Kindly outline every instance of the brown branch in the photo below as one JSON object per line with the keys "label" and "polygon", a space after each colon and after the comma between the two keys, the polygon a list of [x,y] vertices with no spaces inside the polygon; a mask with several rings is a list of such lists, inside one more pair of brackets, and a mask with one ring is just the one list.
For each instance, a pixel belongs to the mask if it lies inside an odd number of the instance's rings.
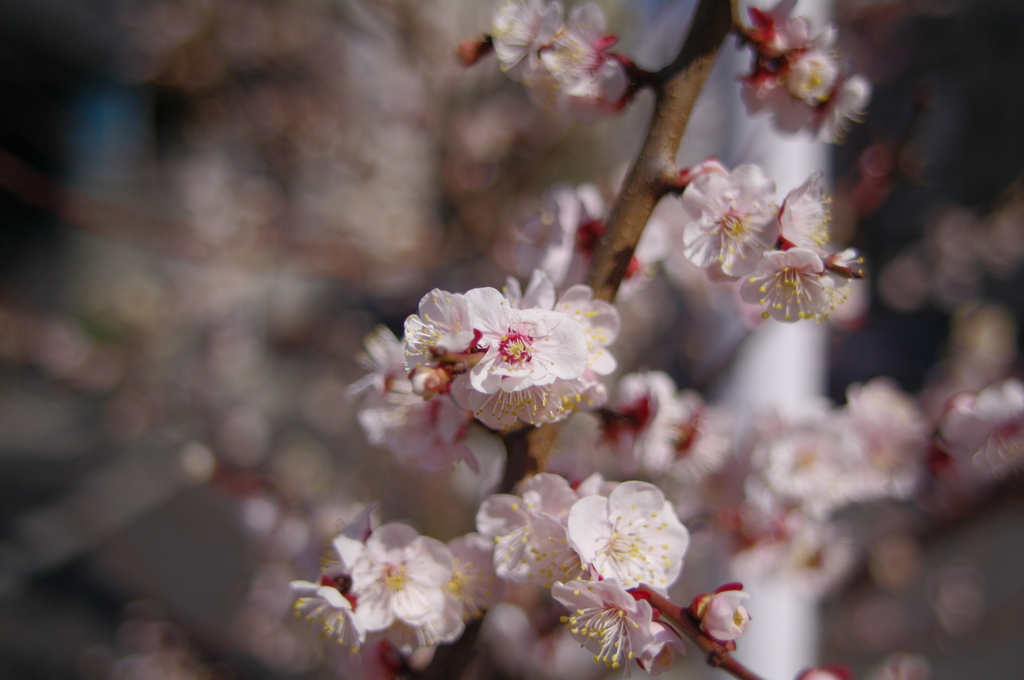
{"label": "brown branch", "polygon": [[764,680],[751,671],[730,655],[729,651],[718,642],[705,634],[686,608],[677,605],[644,584],[638,588],[647,595],[650,603],[658,612],[663,620],[667,621],[681,633],[688,638],[704,653],[706,661],[710,666],[718,668],[741,680]]}
{"label": "brown branch", "polygon": [[590,271],[589,282],[594,291],[595,298],[612,301],[624,277],[642,232],[658,200],[678,183],[677,152],[693,108],[714,63],[718,50],[735,23],[737,0],[701,0],[696,9],[685,43],[675,60],[655,75],[654,89],[656,100],[651,125],[641,151],[627,178],[607,220],[607,230],[599,242]]}

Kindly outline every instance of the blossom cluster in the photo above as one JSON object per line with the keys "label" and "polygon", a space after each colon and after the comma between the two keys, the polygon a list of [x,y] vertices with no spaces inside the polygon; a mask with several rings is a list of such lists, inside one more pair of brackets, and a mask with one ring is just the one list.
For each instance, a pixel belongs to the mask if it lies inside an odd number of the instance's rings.
{"label": "blossom cluster", "polygon": [[483,502],[477,515],[477,531],[495,541],[494,568],[500,577],[517,582],[534,582],[552,589],[552,596],[571,611],[563,620],[573,637],[594,653],[594,660],[614,669],[622,668],[628,676],[632,660],[654,675],[670,665],[674,650],[684,651],[679,636],[653,617],[651,606],[627,591],[643,584],[663,593],[679,576],[690,535],[661,491],[652,484],[637,481],[607,482],[598,473],[582,481],[575,489],[561,476],[543,472],[525,481],[520,496],[496,493]]}
{"label": "blossom cluster", "polygon": [[358,420],[370,443],[388,448],[402,461],[429,472],[448,470],[461,460],[474,471],[479,471],[479,461],[465,441],[468,427],[472,419],[470,413],[450,399],[425,400],[416,394],[405,366],[406,354],[405,345],[386,327],[380,326],[364,339],[365,351],[358,363],[371,372],[349,387],[349,394],[361,398]]}
{"label": "blossom cluster", "polygon": [[493,288],[476,288],[462,295],[434,289],[420,301],[419,314],[410,316],[405,325],[405,366],[410,372],[414,391],[427,399],[446,392],[490,429],[509,429],[520,421],[535,425],[564,419],[577,408],[600,405],[606,397],[598,376],[611,374],[617,364],[607,348],[617,337],[620,323],[618,311],[608,302],[594,299],[589,286],[575,285],[556,297],[554,285],[544,272],[536,269],[524,293],[515,278],[509,278],[503,292]]}
{"label": "blossom cluster", "polygon": [[835,30],[830,27],[812,39],[810,25],[806,18],[790,16],[797,0],[781,0],[768,11],[750,7],[749,13],[753,26],[744,31],[743,38],[755,51],[752,73],[743,78],[742,98],[750,113],[769,111],[777,128],[789,132],[807,129],[816,133],[823,141],[834,142],[841,137],[850,121],[855,120],[863,113],[871,93],[870,83],[863,76],[846,74],[835,53]]}
{"label": "blossom cluster", "polygon": [[[508,248],[507,257],[518,275],[527,276],[535,269],[543,270],[559,290],[584,282],[595,252],[598,241],[606,230],[606,205],[597,187],[588,183],[574,188],[567,185],[558,185],[546,192],[539,204],[525,213],[514,227],[514,239]],[[653,273],[656,264],[668,255],[668,245],[662,223],[652,219],[645,228],[628,267],[618,298],[627,298],[635,291],[641,289]]]}
{"label": "blossom cluster", "polygon": [[629,81],[623,59],[608,50],[618,41],[614,36],[606,35],[606,20],[601,8],[591,3],[575,6],[564,23],[562,3],[543,0],[509,0],[499,7],[493,18],[490,40],[502,70],[526,85],[531,97],[537,104],[561,117],[577,119],[593,119],[619,110],[626,104]]}
{"label": "blossom cluster", "polygon": [[984,473],[1002,475],[1024,464],[1024,382],[1014,377],[987,387],[976,394],[965,392],[958,393],[951,399],[940,423],[940,434],[943,445],[956,459],[969,464],[968,468]]}
{"label": "blossom cluster", "polygon": [[538,424],[562,420],[577,409],[599,407],[607,398],[599,377],[614,372],[617,363],[607,348],[618,335],[620,320],[616,308],[605,301],[593,299],[589,286],[573,285],[556,298],[554,284],[544,272],[536,269],[525,292],[514,278],[509,278],[503,290],[479,288],[460,294],[434,289],[421,299],[418,312],[406,319],[404,340],[400,341],[384,326],[366,338],[366,351],[360,363],[371,372],[350,387],[350,393],[363,398],[358,418],[370,442],[391,449],[400,459],[428,471],[445,471],[461,460],[476,472],[480,463],[464,440],[472,418],[495,430],[508,430],[520,422]]}
{"label": "blossom cluster", "polygon": [[[470,42],[462,48],[464,60],[471,63],[492,47],[503,71],[526,85],[532,101],[559,117],[588,120],[620,111],[640,84],[630,60],[609,50],[618,42],[615,36],[605,34],[606,20],[599,6],[589,3],[574,7],[565,23],[561,3],[544,0],[507,0],[496,10],[486,41]],[[810,130],[828,143],[839,140],[849,124],[863,113],[871,94],[870,84],[863,77],[846,73],[835,52],[835,30],[831,26],[813,38],[808,19],[791,15],[797,0],[782,0],[769,10],[752,7],[748,10],[753,25],[740,30],[741,39],[755,50],[752,72],[743,78],[742,100],[751,112],[770,111],[778,128],[787,132]]]}
{"label": "blossom cluster", "polygon": [[460,637],[467,622],[501,599],[503,591],[501,580],[520,582],[532,581],[551,589],[553,597],[570,610],[562,619],[571,635],[594,652],[595,660],[627,673],[633,660],[655,675],[670,666],[675,651],[685,651],[679,635],[655,617],[649,603],[629,590],[645,584],[661,593],[679,577],[690,536],[659,488],[643,482],[610,483],[597,474],[573,488],[559,475],[540,473],[523,483],[520,496],[497,493],[482,503],[476,519],[479,533],[466,534],[445,544],[422,535],[406,524],[390,523],[371,529],[371,505],[336,535],[315,581],[292,581],[295,613],[317,627],[349,655],[348,666],[378,662],[381,641],[405,656]]}
{"label": "blossom cluster", "polygon": [[291,585],[295,598],[295,613],[320,628],[325,635],[352,656],[380,641],[387,641],[405,655],[417,649],[455,640],[462,634],[466,621],[479,616],[485,608],[502,597],[502,589],[491,565],[492,543],[475,533],[451,540],[447,545],[422,535],[410,526],[402,523],[389,523],[371,530],[370,515],[375,506],[369,506],[362,514],[349,524],[331,541],[328,558],[315,581],[294,581]]}
{"label": "blossom cluster", "polygon": [[780,205],[775,201],[776,183],[755,165],[746,164],[729,171],[718,162],[710,160],[701,164],[682,194],[682,205],[686,218],[671,242],[676,246],[681,242],[683,255],[692,263],[707,270],[708,276],[720,280],[742,280],[739,292],[745,302],[761,305],[763,317],[784,321],[826,318],[835,307],[847,298],[846,284],[849,279],[864,276],[860,256],[853,248],[830,254],[825,248],[830,242],[828,200],[820,187],[821,175],[815,172],[804,184],[789,192]]}
{"label": "blossom cluster", "polygon": [[772,434],[770,424],[751,456],[757,483],[764,484],[782,504],[801,508],[811,516],[823,518],[835,509],[854,502],[865,502],[886,497],[907,498],[919,483],[930,441],[930,425],[914,400],[887,378],[878,378],[862,385],[852,385],[847,392],[847,405],[838,409],[810,406],[804,413],[792,416]]}
{"label": "blossom cluster", "polygon": [[735,449],[731,432],[734,423],[728,412],[722,408],[706,404],[700,394],[693,390],[678,391],[672,377],[660,370],[626,374],[620,381],[612,408],[606,413],[602,429],[602,443],[611,449],[621,469],[632,472],[640,470],[653,475],[667,475],[688,488],[693,488],[720,469]]}

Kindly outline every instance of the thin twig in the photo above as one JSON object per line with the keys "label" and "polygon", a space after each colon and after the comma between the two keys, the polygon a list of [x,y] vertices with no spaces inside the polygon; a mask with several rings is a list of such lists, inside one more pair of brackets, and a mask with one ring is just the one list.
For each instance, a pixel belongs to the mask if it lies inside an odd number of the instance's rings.
{"label": "thin twig", "polygon": [[718,668],[741,680],[764,680],[730,655],[729,651],[718,642],[707,636],[686,609],[677,605],[644,584],[638,588],[647,594],[650,603],[658,612],[661,618],[667,621],[696,645],[704,653],[707,664]]}

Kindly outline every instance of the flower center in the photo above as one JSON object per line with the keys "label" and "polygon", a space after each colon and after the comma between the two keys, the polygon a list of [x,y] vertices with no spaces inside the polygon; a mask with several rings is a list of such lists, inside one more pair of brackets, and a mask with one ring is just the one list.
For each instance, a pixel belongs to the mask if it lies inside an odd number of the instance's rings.
{"label": "flower center", "polygon": [[695,413],[692,417],[677,426],[677,434],[674,440],[674,447],[677,460],[691,454],[692,446],[695,442],[698,435],[698,425],[700,417],[699,413]]}
{"label": "flower center", "polygon": [[737,213],[730,211],[722,217],[719,223],[722,229],[732,238],[742,238],[749,232],[749,226],[746,215]]}
{"label": "flower center", "polygon": [[531,351],[533,338],[527,335],[509,330],[507,334],[503,335],[498,348],[499,353],[505,362],[512,364],[516,366],[520,366],[531,361],[532,357]]}
{"label": "flower center", "polygon": [[384,569],[384,575],[386,584],[389,589],[394,592],[403,590],[407,579],[405,565],[397,564],[387,564]]}
{"label": "flower center", "polygon": [[575,615],[568,618],[568,627],[572,633],[584,634],[591,638],[597,638],[601,646],[599,652],[593,656],[595,662],[603,663],[609,668],[618,670],[623,662],[628,663],[634,656],[628,631],[630,627],[639,628],[638,624],[627,617],[625,611],[606,604],[604,607],[591,607],[576,610]]}

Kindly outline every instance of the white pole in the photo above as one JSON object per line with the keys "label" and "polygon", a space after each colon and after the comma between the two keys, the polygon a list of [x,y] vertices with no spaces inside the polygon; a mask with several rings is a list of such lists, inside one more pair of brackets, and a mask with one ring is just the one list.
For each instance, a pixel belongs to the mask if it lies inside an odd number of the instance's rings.
{"label": "white pole", "polygon": [[[827,327],[810,321],[789,324],[768,320],[755,330],[745,342],[736,361],[727,391],[728,399],[738,410],[749,414],[753,408],[771,406],[783,413],[792,412],[810,397],[823,394],[826,388]],[[801,668],[816,664],[819,623],[817,600],[786,583],[767,578],[745,585],[751,596],[747,605],[753,619],[747,632],[738,642],[737,658],[767,680],[791,680]],[[756,163],[775,179],[781,197],[804,182],[815,170],[827,174],[828,152],[825,145],[806,135],[792,136],[779,134],[762,118],[751,119],[746,113],[737,93],[733,110],[738,112],[735,121],[731,161]],[[815,31],[820,31],[830,18],[831,0],[804,1],[799,3],[794,13],[810,18]],[[749,51],[735,52],[736,72],[745,72],[749,66]]]}

